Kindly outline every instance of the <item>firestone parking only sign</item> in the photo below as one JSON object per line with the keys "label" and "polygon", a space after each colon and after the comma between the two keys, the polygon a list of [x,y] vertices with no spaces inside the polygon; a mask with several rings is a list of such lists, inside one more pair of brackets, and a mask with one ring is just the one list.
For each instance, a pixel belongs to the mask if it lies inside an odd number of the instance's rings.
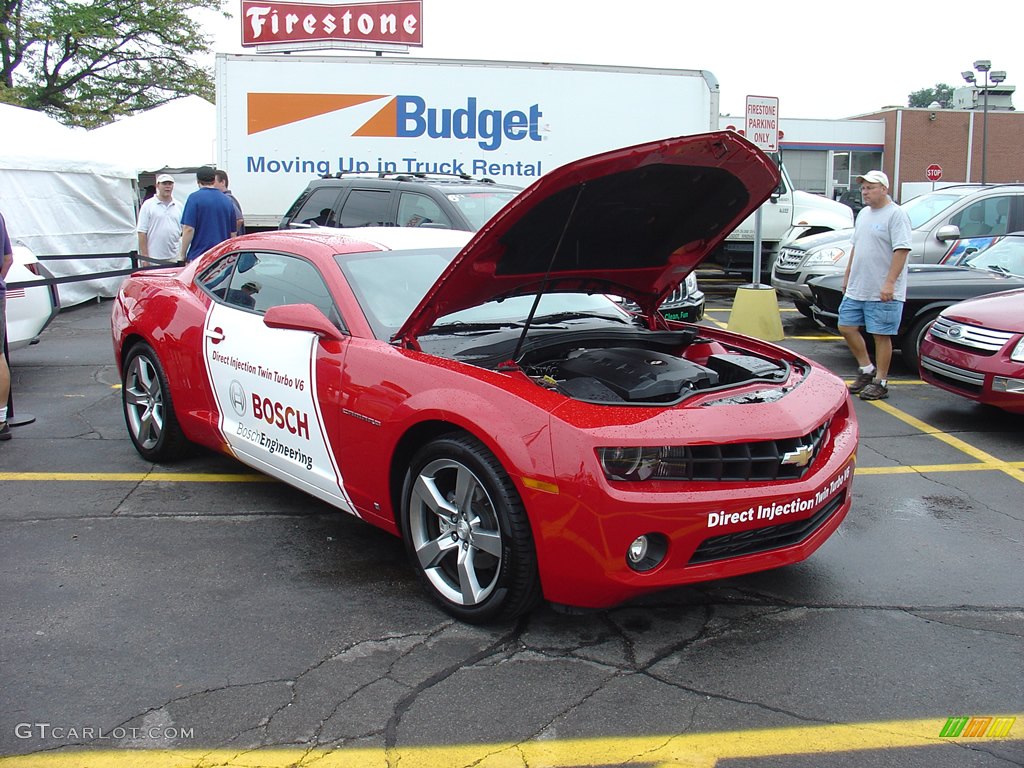
{"label": "firestone parking only sign", "polygon": [[778,144],[779,130],[778,126],[779,114],[779,101],[777,97],[755,96],[747,95],[746,100],[745,137],[759,148],[767,152],[778,152]]}

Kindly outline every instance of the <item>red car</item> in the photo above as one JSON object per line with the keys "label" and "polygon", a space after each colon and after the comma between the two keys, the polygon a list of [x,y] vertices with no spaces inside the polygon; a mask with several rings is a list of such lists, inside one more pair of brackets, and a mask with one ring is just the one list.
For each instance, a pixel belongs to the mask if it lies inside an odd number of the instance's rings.
{"label": "red car", "polygon": [[[174,460],[192,443],[219,450],[403,538],[420,580],[445,610],[465,621],[480,622],[522,614],[542,599],[578,607],[605,607],[653,590],[783,566],[807,558],[835,531],[849,509],[858,429],[846,388],[834,374],[788,350],[732,333],[664,319],[656,308],[777,186],[778,174],[770,159],[734,132],[717,132],[623,148],[558,168],[522,192],[476,234],[414,227],[259,233],[225,242],[184,268],[150,271],[126,279],[113,307],[112,328],[127,427],[140,454],[149,461]],[[629,313],[605,294],[626,298],[640,309]]]}
{"label": "red car", "polygon": [[[1013,413],[1024,414],[1024,288],[987,295],[958,303],[944,310],[928,330],[920,345],[920,373],[923,380],[938,387],[978,402],[991,405]],[[1023,247],[1024,238],[1018,238]]]}

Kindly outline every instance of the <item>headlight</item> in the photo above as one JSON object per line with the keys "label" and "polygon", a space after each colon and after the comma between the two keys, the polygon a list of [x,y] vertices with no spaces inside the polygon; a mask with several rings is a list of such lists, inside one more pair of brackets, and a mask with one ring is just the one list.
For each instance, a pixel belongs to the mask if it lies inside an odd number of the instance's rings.
{"label": "headlight", "polygon": [[805,262],[805,266],[820,265],[835,265],[847,255],[845,249],[838,247],[832,247],[813,252],[807,258]]}
{"label": "headlight", "polygon": [[1015,362],[1024,362],[1024,338],[1022,338],[1016,345],[1010,355],[1010,359]]}
{"label": "headlight", "polygon": [[611,447],[597,449],[598,454],[602,469],[607,478],[611,480],[640,480],[647,479],[652,473],[651,466],[658,456],[656,450],[653,456],[649,456],[650,449],[635,447]]}
{"label": "headlight", "polygon": [[687,295],[692,296],[699,291],[696,273],[692,272],[685,278],[685,284]]}

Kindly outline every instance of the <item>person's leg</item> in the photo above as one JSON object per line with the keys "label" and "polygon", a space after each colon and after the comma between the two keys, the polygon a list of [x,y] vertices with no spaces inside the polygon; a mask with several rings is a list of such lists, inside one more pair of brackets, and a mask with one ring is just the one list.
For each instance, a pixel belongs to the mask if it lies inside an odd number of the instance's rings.
{"label": "person's leg", "polygon": [[872,336],[875,344],[876,372],[873,380],[860,393],[861,400],[880,400],[888,397],[888,374],[892,359],[893,337],[897,334],[902,313],[903,303],[898,301],[878,302],[868,302],[865,308],[866,329]]}
{"label": "person's leg", "polygon": [[6,341],[5,294],[0,291],[0,440],[10,439],[10,429],[7,424],[8,408],[8,403],[10,395],[10,373],[4,350]]}
{"label": "person's leg", "polygon": [[876,366],[876,371],[875,380],[881,382],[887,382],[888,374],[891,362],[893,348],[891,335],[873,334],[875,350]]}
{"label": "person's leg", "polygon": [[871,362],[866,343],[859,326],[846,326],[840,325],[838,329],[861,369],[871,366]]}
{"label": "person's leg", "polygon": [[860,329],[865,323],[864,307],[865,303],[844,296],[839,309],[838,328],[847,345],[857,362],[859,369],[858,373],[853,382],[848,385],[850,392],[855,394],[860,392],[873,381],[875,369],[871,362],[865,339]]}

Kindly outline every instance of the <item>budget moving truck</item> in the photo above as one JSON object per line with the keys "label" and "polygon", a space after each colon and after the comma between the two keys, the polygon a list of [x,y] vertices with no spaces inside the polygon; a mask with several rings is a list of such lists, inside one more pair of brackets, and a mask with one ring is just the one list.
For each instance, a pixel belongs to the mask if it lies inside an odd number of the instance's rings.
{"label": "budget moving truck", "polygon": [[[719,129],[719,84],[708,71],[536,63],[345,56],[218,54],[216,62],[218,160],[243,204],[247,228],[274,228],[308,182],[317,176],[354,173],[393,174],[466,174],[524,187],[550,170],[583,156],[652,140]],[[768,251],[774,250],[794,221],[792,185],[784,175],[780,194],[764,205],[774,212],[763,213],[762,238]],[[822,216],[810,226],[817,231],[852,225],[852,219],[826,215],[825,204],[849,209],[821,198]],[[749,271],[753,237],[752,226],[742,226],[729,244],[745,253]]]}

